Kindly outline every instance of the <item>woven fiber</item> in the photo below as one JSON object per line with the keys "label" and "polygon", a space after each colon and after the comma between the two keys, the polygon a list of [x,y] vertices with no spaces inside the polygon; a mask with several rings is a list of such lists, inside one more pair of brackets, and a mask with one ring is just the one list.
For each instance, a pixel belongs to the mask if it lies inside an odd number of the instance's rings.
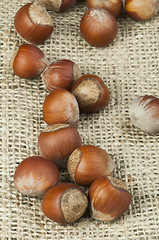
{"label": "woven fiber", "polygon": [[[117,220],[110,223],[106,223],[91,219],[87,212],[79,221],[65,227],[53,222],[44,216],[41,210],[41,199],[20,194],[14,187],[13,178],[14,172],[19,163],[26,157],[39,154],[37,146],[38,135],[45,126],[42,116],[42,108],[43,102],[48,93],[40,77],[33,80],[21,79],[13,74],[10,63],[14,50],[24,42],[15,31],[14,24],[14,16],[18,9],[29,1],[23,0],[0,0],[0,7],[0,95],[0,198],[0,239],[30,240],[34,239],[75,240],[79,239],[86,240],[102,240],[106,239],[117,240],[154,240],[159,238],[159,198],[159,170],[159,135],[151,136],[134,127],[129,118],[129,106],[131,102],[141,95],[149,94],[159,97],[159,13],[155,15],[150,21],[138,22],[128,18],[124,12],[118,19],[119,30],[115,41],[106,48],[95,48],[86,43],[80,35],[80,20],[87,9],[85,1],[77,0],[76,4],[67,11],[61,14],[50,12],[54,22],[54,30],[50,38],[44,44],[39,47],[45,54],[50,62],[64,58],[72,60],[79,65],[82,74],[90,73],[95,74],[102,78],[109,88],[111,93],[111,100],[109,106],[97,113],[81,115],[78,128],[83,144],[92,144],[107,150],[113,159],[116,165],[113,176],[122,179],[127,185],[132,194],[132,202],[127,212]],[[62,171],[61,176],[61,182],[70,180],[67,171]]]}

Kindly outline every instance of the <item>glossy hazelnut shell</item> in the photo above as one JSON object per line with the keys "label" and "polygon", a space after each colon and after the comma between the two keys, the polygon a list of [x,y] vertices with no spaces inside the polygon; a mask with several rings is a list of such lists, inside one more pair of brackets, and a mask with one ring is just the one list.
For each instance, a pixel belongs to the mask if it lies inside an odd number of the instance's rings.
{"label": "glossy hazelnut shell", "polygon": [[29,15],[29,9],[32,4],[33,3],[28,3],[19,9],[15,16],[14,21],[14,25],[17,32],[27,41],[31,43],[38,44],[36,45],[41,44],[47,40],[50,36],[53,30],[53,26],[47,25],[42,25],[34,23],[33,22]]}
{"label": "glossy hazelnut shell", "polygon": [[125,5],[125,10],[128,16],[133,19],[137,21],[145,21],[150,19],[156,12],[159,5],[159,4],[158,0],[126,0]]}
{"label": "glossy hazelnut shell", "polygon": [[61,59],[54,62],[53,62],[49,65],[48,66],[42,74],[42,79],[46,87],[49,91],[53,91],[54,89],[61,88],[68,90],[70,90],[71,89],[73,84],[80,76],[80,71],[78,66],[73,61],[66,59]]}
{"label": "glossy hazelnut shell", "polygon": [[33,156],[25,159],[21,162],[20,163],[16,169],[14,175],[14,183],[17,190],[24,194],[32,196],[39,196],[44,194],[45,192],[59,181],[59,172],[57,168],[54,163],[47,159],[43,158],[39,156]]}
{"label": "glossy hazelnut shell", "polygon": [[[52,220],[61,224],[65,225],[68,223],[66,219],[65,220],[65,215],[62,210],[62,197],[63,197],[65,193],[69,192],[69,191],[74,189],[81,192],[85,199],[85,203],[83,207],[84,208],[79,215],[83,215],[84,211],[85,212],[87,205],[87,199],[85,194],[82,189],[75,185],[71,183],[62,183],[55,186],[48,191],[46,193],[42,201],[42,210],[45,215]],[[71,206],[67,202],[63,204],[68,204],[67,208],[69,213]],[[76,211],[79,211],[79,207],[78,206],[74,206],[74,209],[78,208],[77,209]],[[72,223],[71,219],[69,219],[69,223]],[[77,220],[79,219],[75,219],[73,220]],[[76,195],[73,196],[76,197]]]}
{"label": "glossy hazelnut shell", "polygon": [[21,44],[19,48],[15,53],[11,62],[14,73],[21,78],[27,79],[31,79],[35,78],[40,75],[42,71],[46,68],[47,64],[47,59],[46,59],[44,54],[39,48],[32,44]]}
{"label": "glossy hazelnut shell", "polygon": [[54,162],[57,166],[61,168],[65,168],[66,166],[66,162],[68,157],[74,150],[80,146],[81,146],[81,138],[77,130],[73,126],[65,125],[66,126],[62,127],[55,131],[45,131],[41,132],[38,139],[38,144],[41,157],[42,156]]}
{"label": "glossy hazelnut shell", "polygon": [[112,43],[116,36],[118,31],[118,27],[116,19],[110,12],[102,8],[91,8],[93,9],[89,9],[83,16],[81,20],[80,27],[81,34],[86,41],[87,42],[92,45],[96,47],[103,47],[107,46],[111,43]]}
{"label": "glossy hazelnut shell", "polygon": [[56,89],[47,96],[43,104],[43,118],[45,122],[49,125],[57,124],[58,123],[68,123],[68,124],[76,126],[77,123],[79,119],[79,107],[76,99],[73,94],[68,91],[64,89]]}
{"label": "glossy hazelnut shell", "polygon": [[[105,84],[101,78],[95,75],[90,74],[86,74],[86,75],[81,76],[74,85],[71,91],[75,96],[77,100],[81,111],[88,112],[95,112],[100,110],[107,106],[110,100],[110,93],[108,88]],[[90,83],[87,88],[81,87],[81,82],[82,84],[87,81],[90,81]],[[91,88],[91,92],[90,93],[90,88],[91,82],[93,83],[94,87],[94,89]],[[98,91],[98,96],[96,96],[96,92]],[[82,88],[86,90],[83,91]],[[88,92],[86,96],[86,91]],[[94,99],[94,100],[91,99],[95,98]]]}
{"label": "glossy hazelnut shell", "polygon": [[78,185],[83,186],[89,186],[93,181],[102,176],[109,175],[111,175],[112,171],[113,171],[115,166],[113,161],[109,155],[106,151],[98,147],[91,145],[85,145],[80,147],[73,152],[68,160],[67,165],[68,172],[69,172],[71,176]]}
{"label": "glossy hazelnut shell", "polygon": [[123,6],[122,1],[123,0],[88,0],[86,1],[87,5],[87,6],[90,10],[90,8],[94,8],[96,7],[100,8],[100,7],[105,9],[111,12],[114,16],[114,17],[118,17],[121,14]]}
{"label": "glossy hazelnut shell", "polygon": [[128,208],[130,204],[131,200],[131,195],[129,191],[127,190],[126,185],[122,181],[112,177],[108,177],[104,176],[104,177],[99,178],[93,182],[91,186],[90,185],[89,193],[91,212],[91,216],[96,219],[104,221],[112,221],[118,218],[124,214],[124,213]]}

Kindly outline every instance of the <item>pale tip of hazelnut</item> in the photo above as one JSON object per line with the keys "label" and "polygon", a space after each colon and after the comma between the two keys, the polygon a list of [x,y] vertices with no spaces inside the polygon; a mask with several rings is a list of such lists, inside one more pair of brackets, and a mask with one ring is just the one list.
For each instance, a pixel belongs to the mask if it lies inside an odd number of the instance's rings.
{"label": "pale tip of hazelnut", "polygon": [[109,155],[108,153],[107,163],[107,167],[108,166],[106,170],[105,175],[110,176],[112,173],[115,167],[115,164],[113,160]]}
{"label": "pale tip of hazelnut", "polygon": [[[65,110],[66,116],[68,116],[68,120],[70,124],[71,125],[76,126],[79,119],[79,108],[78,103],[74,95],[72,93],[71,98],[68,98],[68,104],[69,102],[70,100],[70,104],[67,105],[67,108]],[[67,99],[67,94],[66,97]]]}
{"label": "pale tip of hazelnut", "polygon": [[25,175],[24,177],[20,177],[18,178],[17,176],[15,184],[16,187],[22,194],[30,196],[40,196],[45,195],[43,194],[47,191],[45,190],[41,191],[41,187],[44,183],[46,180],[46,178],[44,177],[39,177],[38,181],[36,181],[35,177],[32,172],[28,175],[27,180],[27,189],[26,186],[26,179]]}
{"label": "pale tip of hazelnut", "polygon": [[41,71],[44,71],[47,66],[49,63],[49,62],[45,55],[43,55],[45,56],[41,58],[41,69],[39,70],[39,74],[43,72]]}
{"label": "pale tip of hazelnut", "polygon": [[78,79],[79,77],[80,79],[81,74],[79,66],[75,63],[73,65],[73,79],[75,83]]}
{"label": "pale tip of hazelnut", "polygon": [[10,60],[10,64],[11,68],[13,68],[13,64],[19,50],[18,47],[13,53],[13,54]]}
{"label": "pale tip of hazelnut", "polygon": [[112,215],[108,213],[109,214],[103,213],[100,211],[95,210],[94,207],[94,198],[91,203],[91,217],[94,219],[102,221],[110,222],[114,220],[114,216],[112,216]]}

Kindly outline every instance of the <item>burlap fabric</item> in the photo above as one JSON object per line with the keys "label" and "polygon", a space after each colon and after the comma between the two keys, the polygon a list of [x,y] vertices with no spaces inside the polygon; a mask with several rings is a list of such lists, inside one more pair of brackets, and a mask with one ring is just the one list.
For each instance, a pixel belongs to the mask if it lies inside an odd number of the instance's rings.
{"label": "burlap fabric", "polygon": [[[57,240],[70,239],[97,240],[101,239],[140,240],[153,240],[159,238],[159,210],[158,206],[159,186],[159,135],[150,136],[135,128],[130,121],[128,111],[130,103],[139,95],[150,94],[159,97],[159,15],[157,14],[151,20],[144,22],[136,22],[127,17],[124,13],[118,18],[119,29],[117,37],[113,43],[105,48],[95,48],[86,43],[81,37],[79,28],[80,20],[86,9],[85,1],[78,0],[77,4],[65,13],[59,14],[51,12],[54,22],[54,31],[50,39],[38,47],[44,52],[50,62],[62,58],[68,58],[79,64],[82,74],[90,73],[100,76],[109,87],[111,94],[110,105],[98,113],[81,115],[78,128],[82,138],[83,144],[92,144],[107,150],[117,164],[113,175],[125,181],[132,194],[132,202],[128,211],[119,219],[110,223],[105,223],[90,219],[88,212],[78,221],[72,225],[64,227],[51,221],[42,214],[41,207],[41,198],[23,196],[16,191],[13,182],[14,171],[18,164],[26,157],[39,154],[37,147],[37,139],[40,132],[45,126],[42,116],[42,104],[48,93],[45,88],[40,77],[34,80],[21,79],[13,74],[10,64],[10,60],[16,47],[24,42],[16,33],[14,27],[14,17],[17,10],[28,1],[24,0],[0,0],[0,47],[1,51],[0,78],[0,157],[0,239],[52,239]],[[70,181],[67,171],[62,171],[61,176],[61,181]]]}

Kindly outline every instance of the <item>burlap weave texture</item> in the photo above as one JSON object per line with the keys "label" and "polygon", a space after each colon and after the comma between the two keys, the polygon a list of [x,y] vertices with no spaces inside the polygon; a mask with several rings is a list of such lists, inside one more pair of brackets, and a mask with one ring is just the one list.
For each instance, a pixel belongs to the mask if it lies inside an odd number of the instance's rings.
{"label": "burlap weave texture", "polygon": [[[98,113],[88,114],[81,114],[78,129],[81,135],[83,144],[92,144],[107,150],[115,162],[116,166],[113,175],[125,181],[132,194],[132,202],[128,211],[119,219],[111,223],[105,223],[88,218],[88,212],[79,221],[66,227],[61,226],[51,221],[44,216],[41,210],[41,198],[23,196],[17,192],[13,183],[13,177],[15,169],[22,160],[26,157],[39,154],[37,146],[37,139],[40,132],[45,126],[42,116],[42,105],[45,98],[48,94],[40,77],[34,80],[21,79],[13,74],[10,63],[14,49],[24,42],[16,33],[14,27],[14,18],[16,11],[28,1],[24,0],[0,0],[0,7],[0,82],[0,184],[0,239],[48,239],[61,240],[65,239],[100,240],[108,239],[115,240],[153,240],[159,238],[159,198],[159,135],[151,136],[135,128],[130,121],[128,112],[130,103],[139,95],[150,94],[159,97],[159,13],[150,20],[145,22],[136,22],[127,17],[124,13],[118,18],[119,29],[118,34],[114,42],[106,48],[95,48],[86,43],[81,37],[79,27],[81,17],[87,9],[85,1],[77,0],[77,4],[65,13],[59,14],[50,12],[54,22],[54,30],[50,38],[44,44],[39,46],[50,62],[57,59],[66,58],[75,61],[80,67],[82,74],[90,73],[100,76],[109,87],[111,94],[110,105]],[[65,170],[61,175],[61,181],[71,180]]]}

